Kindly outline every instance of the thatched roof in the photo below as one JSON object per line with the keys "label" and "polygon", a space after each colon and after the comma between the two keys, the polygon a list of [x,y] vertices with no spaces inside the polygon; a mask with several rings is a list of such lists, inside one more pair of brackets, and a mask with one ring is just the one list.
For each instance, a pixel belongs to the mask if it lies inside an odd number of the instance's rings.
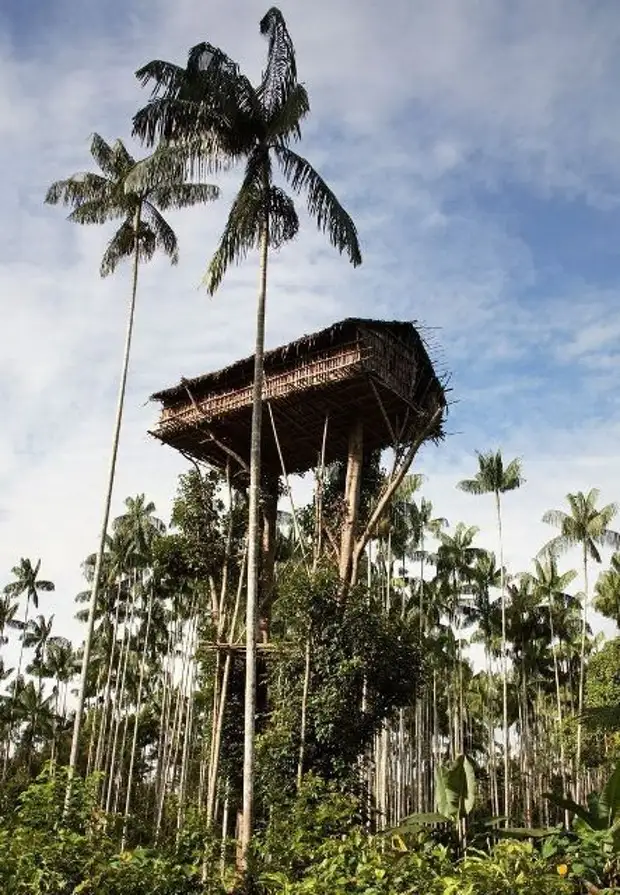
{"label": "thatched roof", "polygon": [[[419,332],[411,322],[350,318],[265,353],[265,400],[272,412],[287,472],[301,472],[316,465],[328,414],[328,439],[326,457],[328,462],[346,453],[347,436],[353,416],[361,416],[364,421],[366,447],[372,449],[393,446],[395,441],[406,442],[438,404],[445,406],[445,396]],[[234,454],[248,463],[254,357],[250,356],[221,370],[190,379],[182,379],[178,385],[156,392],[151,398],[162,403],[162,414],[153,435],[176,448],[220,467]],[[263,430],[263,467],[268,471],[280,473],[280,461],[269,415],[265,415]]]}

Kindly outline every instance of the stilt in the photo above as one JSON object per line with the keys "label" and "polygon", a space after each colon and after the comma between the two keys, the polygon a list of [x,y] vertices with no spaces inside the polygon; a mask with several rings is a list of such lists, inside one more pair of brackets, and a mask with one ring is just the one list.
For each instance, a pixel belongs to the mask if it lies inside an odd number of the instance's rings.
{"label": "stilt", "polygon": [[339,571],[345,589],[349,581],[358,517],[361,486],[361,475],[364,443],[362,419],[358,417],[354,422],[349,432],[347,465],[344,500],[345,506],[345,517],[343,521],[342,530]]}

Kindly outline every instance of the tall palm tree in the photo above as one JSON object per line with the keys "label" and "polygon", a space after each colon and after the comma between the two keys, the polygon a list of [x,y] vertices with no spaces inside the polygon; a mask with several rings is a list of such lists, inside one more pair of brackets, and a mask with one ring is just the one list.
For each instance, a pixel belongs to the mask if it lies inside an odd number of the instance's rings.
{"label": "tall palm tree", "polygon": [[114,520],[113,527],[115,535],[119,535],[126,540],[128,552],[133,555],[134,562],[143,563],[151,558],[154,539],[165,532],[164,523],[154,515],[156,507],[152,501],[148,501],[143,493],[134,498],[128,497],[125,501],[126,512]]}
{"label": "tall palm tree", "polygon": [[260,83],[254,87],[228,56],[207,43],[197,45],[190,52],[186,70],[154,60],[136,74],[144,82],[155,81],[152,101],[134,117],[134,132],[152,145],[158,137],[178,143],[202,141],[196,152],[199,156],[208,144],[214,161],[245,162],[243,182],[233,203],[219,245],[209,265],[205,280],[210,295],[216,292],[229,266],[242,260],[251,249],[258,249],[260,260],[260,285],[257,305],[250,458],[248,582],[246,604],[246,680],[245,701],[243,812],[241,839],[242,864],[246,858],[253,827],[253,780],[256,685],[256,642],[259,569],[260,488],[263,367],[268,257],[270,248],[276,248],[293,239],[299,230],[299,219],[292,199],[275,183],[274,162],[294,193],[305,193],[308,212],[338,251],[347,254],[354,267],[362,261],[355,224],[322,178],[306,159],[296,153],[290,145],[301,138],[301,124],[311,108],[305,87],[298,82],[294,47],[281,11],[273,6],[260,22],[260,31],[268,40],[267,62]]}
{"label": "tall palm tree", "polygon": [[460,630],[463,617],[464,597],[470,593],[475,575],[475,564],[485,551],[473,544],[478,531],[478,527],[457,523],[453,535],[442,531],[436,532],[439,543],[435,559],[436,573],[439,584],[439,595],[443,610],[448,617],[449,622],[455,629],[455,641],[458,653],[456,668],[458,680],[455,718],[459,721],[455,723],[454,756],[462,750],[464,739],[464,716],[463,641]]}
{"label": "tall palm tree", "polygon": [[45,201],[50,204],[62,203],[73,208],[68,220],[81,224],[99,224],[121,220],[120,225],[109,242],[101,262],[100,271],[102,277],[112,274],[123,259],[130,258],[133,264],[132,284],[110,461],[102,521],[89,605],[89,612],[82,661],[82,668],[69,765],[69,780],[75,769],[77,761],[91,643],[100,578],[101,565],[104,553],[121,427],[135,311],[139,264],[150,260],[158,249],[163,251],[175,265],[178,259],[178,247],[176,235],[161,213],[170,209],[184,208],[216,199],[218,192],[217,187],[207,184],[186,182],[186,171],[178,165],[160,165],[158,177],[140,187],[132,186],[128,178],[138,165],[120,139],[109,145],[99,134],[93,134],[90,152],[101,173],[81,173],[55,183],[49,188]]}
{"label": "tall palm tree", "polygon": [[620,553],[614,553],[611,559],[609,568],[600,575],[595,585],[595,592],[594,609],[604,616],[613,620],[620,629]]}
{"label": "tall palm tree", "polygon": [[474,478],[463,480],[456,486],[464,492],[477,495],[494,494],[498,531],[501,580],[502,659],[503,721],[504,755],[504,806],[506,819],[509,815],[510,805],[509,764],[508,684],[508,669],[506,627],[506,583],[504,569],[504,558],[501,503],[501,495],[519,488],[524,483],[520,459],[514,459],[505,467],[500,449],[495,452],[477,453],[479,469]]}
{"label": "tall palm tree", "polygon": [[582,492],[570,493],[566,496],[569,507],[569,512],[558,510],[547,511],[543,516],[543,521],[558,528],[561,532],[543,547],[539,554],[558,555],[578,546],[582,553],[584,592],[582,615],[577,728],[575,801],[579,801],[581,790],[581,779],[579,774],[582,740],[582,720],[585,674],[588,607],[589,596],[588,575],[588,561],[601,562],[600,548],[607,547],[616,550],[620,547],[620,534],[610,529],[609,525],[617,514],[618,508],[614,502],[599,508],[597,504],[600,497],[600,491],[594,487],[586,495]]}
{"label": "tall palm tree", "polygon": [[[55,590],[55,584],[48,580],[39,578],[41,563],[40,559],[33,565],[29,558],[21,558],[19,564],[12,569],[15,580],[6,585],[5,592],[9,597],[18,598],[24,594],[26,595],[26,604],[23,623],[23,627],[27,628],[29,617],[29,608],[31,603],[37,610],[39,606],[39,592],[51,592]],[[18,677],[21,671],[24,643],[22,639],[19,656],[17,673]]]}
{"label": "tall palm tree", "polygon": [[538,559],[534,560],[535,574],[528,573],[523,577],[529,580],[538,603],[547,608],[549,620],[550,638],[553,662],[556,694],[556,707],[558,731],[558,739],[560,751],[560,771],[564,793],[566,793],[566,768],[564,742],[562,702],[555,619],[559,607],[563,608],[574,599],[565,592],[578,574],[572,569],[562,574],[558,571],[557,560],[555,554],[551,554],[542,561]]}
{"label": "tall palm tree", "polygon": [[18,602],[14,601],[10,594],[5,592],[0,598],[0,645],[5,644],[8,639],[5,634],[6,629],[18,629],[24,625],[16,618],[19,608]]}
{"label": "tall palm tree", "polygon": [[38,678],[39,690],[42,690],[42,683],[48,644],[51,634],[54,618],[54,614],[47,619],[42,615],[38,615],[36,619],[31,619],[28,624],[23,636],[23,643],[25,648],[34,648],[34,656],[32,664],[25,669],[29,673],[36,672]]}

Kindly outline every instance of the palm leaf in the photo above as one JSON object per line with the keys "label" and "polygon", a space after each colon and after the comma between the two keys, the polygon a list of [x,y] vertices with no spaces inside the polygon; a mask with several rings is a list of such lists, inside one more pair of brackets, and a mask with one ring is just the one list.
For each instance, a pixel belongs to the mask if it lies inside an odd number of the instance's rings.
{"label": "palm leaf", "polygon": [[98,133],[93,133],[91,140],[90,152],[93,158],[100,170],[109,177],[115,177],[116,173],[116,168],[114,162],[114,155],[112,147]]}
{"label": "palm leaf", "polygon": [[229,266],[240,263],[247,255],[250,250],[258,247],[260,236],[260,221],[264,213],[264,204],[260,191],[248,190],[237,196],[232,206],[217,249],[212,258],[203,281],[211,295],[216,292]]}
{"label": "palm leaf", "polygon": [[287,147],[281,145],[275,147],[275,152],[284,175],[294,191],[298,193],[305,192],[308,210],[322,232],[326,232],[333,246],[341,253],[345,252],[354,266],[361,265],[362,259],[356,227],[351,218],[338,201],[334,194],[308,161]]}
{"label": "palm leaf", "polygon": [[457,488],[463,492],[475,495],[480,495],[488,493],[488,489],[483,482],[477,479],[468,479],[458,482]]}
{"label": "palm leaf", "polygon": [[100,201],[107,198],[110,192],[110,185],[108,180],[100,175],[88,172],[80,172],[64,180],[54,182],[49,188],[46,194],[45,203],[53,205],[59,204],[76,207],[83,203],[95,200]]}
{"label": "palm leaf", "polygon": [[215,201],[219,196],[219,187],[210,184],[186,183],[177,184],[171,183],[152,188],[149,195],[149,203],[155,203],[162,211],[187,208],[195,205]]}
{"label": "palm leaf", "polygon": [[305,87],[300,84],[296,84],[286,97],[281,105],[277,107],[269,118],[268,127],[268,134],[271,139],[281,139],[285,140],[292,135],[296,139],[300,139],[301,135],[300,123],[308,114],[310,110],[309,98]]}
{"label": "palm leaf", "polygon": [[169,257],[172,264],[175,265],[178,263],[178,242],[174,231],[157,209],[149,202],[143,203],[143,211],[148,218],[148,224],[154,236],[155,244],[155,248],[159,248]]}
{"label": "palm leaf", "polygon": [[268,197],[269,219],[269,247],[277,249],[295,237],[299,230],[299,220],[292,199],[278,187],[272,186],[269,191]]}
{"label": "palm leaf", "polygon": [[160,60],[153,60],[143,66],[135,72],[135,76],[143,87],[150,83],[148,82],[154,81],[155,83],[152,89],[152,97],[156,97],[163,92],[171,92],[174,96],[181,87],[186,79],[186,70],[182,67],[166,61]]}
{"label": "palm leaf", "polygon": [[104,203],[98,199],[82,203],[71,212],[67,219],[72,222],[82,224],[104,224],[122,217],[126,217],[128,209],[115,203],[114,204]]}
{"label": "palm leaf", "polygon": [[[100,265],[100,274],[104,278],[114,272],[122,260],[132,257],[136,246],[134,227],[132,220],[126,220],[116,232],[108,244]],[[144,261],[150,260],[156,250],[154,233],[145,223],[141,224],[138,242],[140,259]]]}
{"label": "palm leaf", "polygon": [[267,117],[271,117],[274,111],[282,107],[290,93],[297,83],[297,72],[294,46],[282,14],[278,8],[273,7],[265,14],[260,23],[260,33],[268,38],[268,51],[266,68],[263,74],[260,87],[258,92],[263,105],[267,112]]}

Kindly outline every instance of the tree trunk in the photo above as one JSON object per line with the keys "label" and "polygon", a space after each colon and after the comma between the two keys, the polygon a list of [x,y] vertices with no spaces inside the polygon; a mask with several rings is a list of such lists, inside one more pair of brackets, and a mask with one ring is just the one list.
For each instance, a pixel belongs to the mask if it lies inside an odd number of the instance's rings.
{"label": "tree trunk", "polygon": [[277,533],[277,519],[278,489],[279,479],[275,475],[262,490],[262,550],[260,576],[260,604],[259,608],[260,620],[260,631],[265,640],[269,640],[269,630],[274,592],[275,576],[274,577]]}
{"label": "tree trunk", "polygon": [[361,472],[363,457],[363,422],[359,416],[353,424],[349,433],[348,454],[344,499],[345,505],[345,515],[342,530],[339,569],[341,581],[345,587],[349,583],[357,523],[361,485]]}
{"label": "tree trunk", "polygon": [[78,763],[80,737],[89,665],[100,579],[101,569],[106,543],[106,539],[115,474],[123,411],[136,303],[139,261],[139,243],[138,234],[141,217],[141,208],[138,204],[134,219],[134,249],[132,287],[125,341],[112,446],[103,514],[88,611],[87,627],[85,636],[80,678],[70,753],[64,811],[66,815],[71,797],[71,782]]}
{"label": "tree trunk", "polygon": [[254,770],[256,703],[256,672],[260,536],[260,500],[261,450],[263,382],[264,378],[263,363],[265,328],[268,254],[269,242],[269,222],[266,216],[261,236],[260,255],[260,283],[256,321],[256,341],[254,361],[254,379],[252,395],[248,546],[248,579],[246,609],[246,661],[244,717],[243,787],[239,861],[241,871],[247,870],[248,855],[253,829],[254,795]]}
{"label": "tree trunk", "polygon": [[581,788],[581,777],[580,772],[582,744],[582,717],[584,701],[585,661],[587,629],[588,599],[588,575],[587,548],[584,542],[583,551],[584,595],[582,618],[581,640],[580,651],[580,664],[578,698],[578,709],[575,766],[575,801],[580,804]]}
{"label": "tree trunk", "polygon": [[306,642],[305,655],[305,664],[301,708],[300,731],[300,741],[298,758],[297,779],[297,790],[299,791],[302,783],[305,754],[307,719],[307,710],[311,672],[311,632],[308,630]]}
{"label": "tree trunk", "polygon": [[151,587],[145,636],[142,652],[134,724],[127,783],[121,846],[121,851],[125,850],[130,812],[135,758],[139,725],[139,717],[142,706],[142,696],[145,670],[152,613],[153,599],[153,586],[151,582]]}
{"label": "tree trunk", "polygon": [[[217,781],[221,751],[221,744],[224,716],[228,693],[228,686],[233,656],[229,649],[226,656],[218,702],[214,706],[213,741],[207,777],[206,826],[211,827],[215,810]],[[240,570],[235,603],[230,627],[229,642],[234,644],[237,619],[243,586],[243,581],[246,569],[247,547],[244,551]]]}
{"label": "tree trunk", "polygon": [[[553,611],[552,607],[551,594],[549,594],[548,604],[549,608],[550,629],[551,643],[554,671],[556,698],[557,724],[560,759],[560,770],[562,785],[562,796],[567,797],[566,771],[564,742],[563,721],[560,680],[558,660],[553,620]],[[569,828],[570,819],[568,811],[564,811],[564,817],[566,829]]]}
{"label": "tree trunk", "polygon": [[504,812],[506,819],[506,827],[509,823],[510,803],[510,755],[508,709],[508,674],[507,651],[506,612],[506,596],[501,508],[499,492],[495,492],[500,555],[501,618],[502,636],[502,698],[503,720],[504,758]]}

